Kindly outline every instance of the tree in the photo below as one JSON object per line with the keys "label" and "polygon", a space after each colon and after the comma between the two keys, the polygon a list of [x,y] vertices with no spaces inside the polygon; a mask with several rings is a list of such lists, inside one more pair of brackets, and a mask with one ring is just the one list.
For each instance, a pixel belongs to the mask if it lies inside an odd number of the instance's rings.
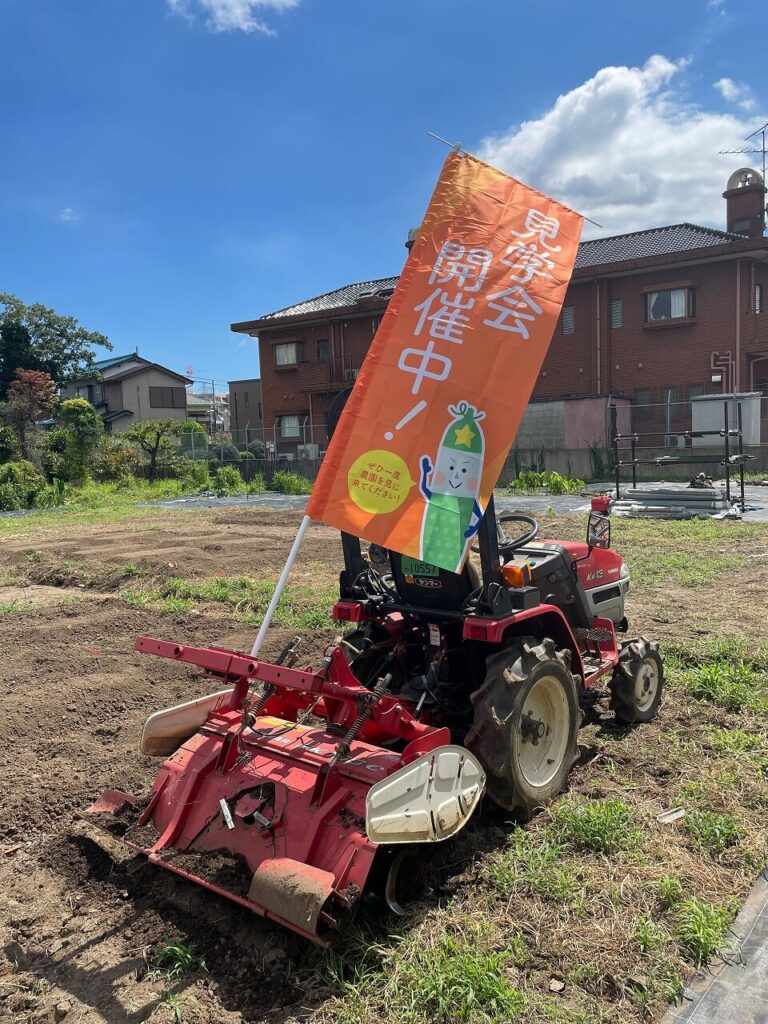
{"label": "tree", "polygon": [[85,330],[74,317],[63,316],[40,304],[26,305],[17,297],[7,293],[0,293],[0,399],[5,399],[12,381],[20,368],[48,373],[57,384],[95,371],[93,346],[101,346],[111,351],[112,345],[102,333]]}
{"label": "tree", "polygon": [[200,424],[193,420],[187,420],[181,424],[179,433],[181,454],[184,458],[192,460],[208,460],[208,440],[206,432]]}
{"label": "tree", "polygon": [[13,427],[18,438],[23,459],[34,459],[39,447],[40,437],[39,421],[52,415],[59,399],[51,376],[44,372],[19,368],[16,372],[15,376],[8,389],[8,398],[3,411],[6,421]]}
{"label": "tree", "polygon": [[177,454],[177,445],[176,440],[185,424],[169,419],[136,422],[125,431],[123,437],[134,442],[149,456],[148,474],[150,482],[156,479],[158,458],[174,459]]}
{"label": "tree", "polygon": [[68,433],[67,448],[67,469],[69,480],[73,483],[81,485],[87,480],[92,461],[100,445],[103,434],[103,420],[92,404],[81,398],[74,398],[62,402],[59,414],[60,421]]}
{"label": "tree", "polygon": [[18,438],[13,428],[4,424],[0,426],[0,465],[10,461],[20,459],[20,447]]}

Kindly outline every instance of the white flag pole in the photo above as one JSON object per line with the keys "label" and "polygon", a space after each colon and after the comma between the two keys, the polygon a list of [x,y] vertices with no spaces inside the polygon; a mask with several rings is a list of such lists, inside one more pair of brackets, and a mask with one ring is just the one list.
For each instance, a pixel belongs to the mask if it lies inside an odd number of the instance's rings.
{"label": "white flag pole", "polygon": [[302,520],[271,599],[251,650],[251,657],[257,657],[284,589],[293,564],[297,556],[307,529],[312,521],[309,515],[305,515]]}

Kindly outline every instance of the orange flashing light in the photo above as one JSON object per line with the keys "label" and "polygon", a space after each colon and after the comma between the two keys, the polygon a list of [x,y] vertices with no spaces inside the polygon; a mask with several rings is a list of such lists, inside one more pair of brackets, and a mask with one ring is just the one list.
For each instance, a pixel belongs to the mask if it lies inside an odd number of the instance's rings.
{"label": "orange flashing light", "polygon": [[531,573],[529,564],[526,562],[511,562],[503,566],[502,571],[502,577],[507,585],[518,588],[529,585],[531,580]]}

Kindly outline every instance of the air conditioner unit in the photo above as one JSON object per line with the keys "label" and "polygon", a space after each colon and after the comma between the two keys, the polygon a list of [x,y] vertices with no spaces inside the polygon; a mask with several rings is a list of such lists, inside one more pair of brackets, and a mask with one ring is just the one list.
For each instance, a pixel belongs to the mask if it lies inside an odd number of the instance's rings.
{"label": "air conditioner unit", "polygon": [[308,444],[302,444],[297,446],[297,457],[300,459],[319,459],[319,444],[315,443],[310,443]]}
{"label": "air conditioner unit", "polygon": [[355,368],[356,369],[349,369],[345,370],[345,380],[356,380],[359,373],[359,369]]}

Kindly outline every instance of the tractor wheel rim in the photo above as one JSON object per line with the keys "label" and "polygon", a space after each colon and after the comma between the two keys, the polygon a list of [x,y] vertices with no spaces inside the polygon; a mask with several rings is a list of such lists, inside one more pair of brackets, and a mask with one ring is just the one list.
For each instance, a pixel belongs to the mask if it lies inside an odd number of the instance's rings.
{"label": "tractor wheel rim", "polygon": [[[526,783],[533,788],[540,788],[549,784],[561,768],[567,749],[570,730],[570,710],[566,693],[560,680],[553,676],[543,676],[531,686],[524,703],[518,727],[517,744],[517,759],[520,772]],[[545,733],[534,742],[532,735],[535,727],[528,723],[543,723]]]}
{"label": "tractor wheel rim", "polygon": [[655,659],[647,656],[641,663],[636,675],[634,691],[637,709],[642,712],[651,707],[657,695],[659,683],[659,670]]}

